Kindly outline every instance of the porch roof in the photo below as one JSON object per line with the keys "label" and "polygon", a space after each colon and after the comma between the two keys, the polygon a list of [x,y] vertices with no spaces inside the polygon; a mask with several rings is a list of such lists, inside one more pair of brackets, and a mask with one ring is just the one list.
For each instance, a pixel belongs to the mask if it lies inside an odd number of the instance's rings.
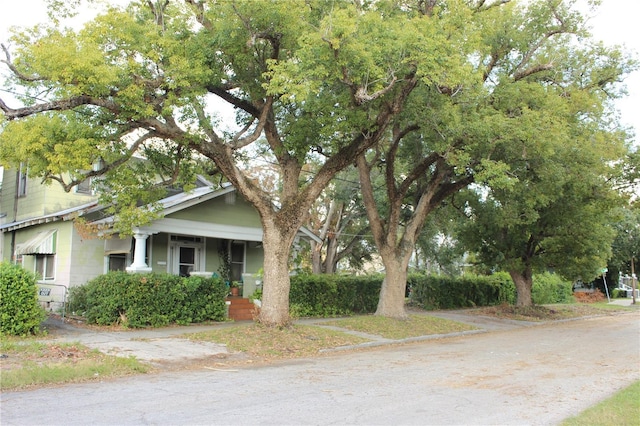
{"label": "porch roof", "polygon": [[45,215],[35,217],[12,222],[0,225],[0,232],[7,232],[40,224],[66,220],[68,220],[72,214],[78,213],[81,215],[93,210],[95,208],[99,207],[97,201],[88,203]]}
{"label": "porch roof", "polygon": [[[261,227],[249,227],[198,222],[181,219],[174,219],[165,217],[153,221],[150,225],[138,228],[142,231],[146,231],[150,233],[171,233],[201,236],[215,238],[233,239],[258,242],[262,241],[263,231]],[[187,192],[177,194],[160,200],[159,204],[162,208],[164,217],[171,214],[236,191],[234,187],[230,185],[224,188],[216,190],[210,187],[199,187]],[[301,227],[298,232],[299,236],[321,243],[321,239],[305,227]],[[111,216],[91,223],[102,227],[112,225],[115,217]]]}

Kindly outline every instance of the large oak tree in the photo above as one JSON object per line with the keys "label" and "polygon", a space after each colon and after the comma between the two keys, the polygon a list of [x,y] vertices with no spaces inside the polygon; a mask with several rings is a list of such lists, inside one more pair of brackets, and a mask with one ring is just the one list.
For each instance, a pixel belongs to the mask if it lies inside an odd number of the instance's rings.
{"label": "large oak tree", "polygon": [[[615,96],[616,85],[634,64],[616,48],[607,48],[591,40],[584,27],[585,18],[572,9],[570,1],[533,1],[529,2],[476,2],[465,18],[468,26],[476,28],[478,39],[466,42],[468,63],[466,78],[460,85],[422,85],[415,90],[403,112],[394,118],[389,130],[375,147],[358,157],[362,191],[373,236],[386,270],[376,315],[405,318],[404,301],[408,265],[426,220],[445,199],[474,183],[491,188],[502,194],[494,208],[475,215],[478,221],[493,221],[498,226],[505,225],[509,214],[522,214],[506,208],[513,203],[523,204],[525,209],[534,208],[526,203],[547,205],[562,194],[566,197],[557,199],[558,210],[548,214],[566,220],[571,211],[578,218],[597,227],[589,240],[568,221],[555,223],[554,239],[562,241],[567,257],[591,260],[591,268],[603,267],[609,233],[601,227],[602,215],[582,217],[595,208],[592,197],[606,197],[608,192],[597,184],[611,175],[607,165],[624,157],[623,135],[610,119],[609,100]],[[530,304],[531,263],[527,259],[522,267],[510,264],[508,268],[519,289],[519,304]],[[523,248],[519,238],[529,238],[522,228],[504,231],[510,236],[501,249],[517,252]],[[564,186],[528,186],[532,176],[554,172],[561,174],[556,180],[547,175],[549,181],[561,185],[563,176],[572,181]],[[373,169],[379,169],[385,181],[382,197],[371,181]],[[590,195],[570,189],[577,180]],[[578,159],[583,160],[584,167],[568,167]],[[572,269],[588,273],[582,262]],[[539,250],[539,244],[533,240],[531,250]],[[590,179],[580,175],[588,171]],[[535,218],[527,217],[527,225]]]}
{"label": "large oak tree", "polygon": [[[259,212],[264,231],[264,292],[260,321],[271,326],[289,322],[289,253],[299,227],[306,223],[311,205],[334,176],[389,133],[393,119],[401,113],[415,90],[420,87],[419,96],[429,96],[440,87],[457,87],[466,79],[469,42],[475,29],[466,24],[469,11],[486,3],[451,0],[441,9],[431,1],[253,1],[159,0],[133,3],[125,10],[112,7],[77,31],[58,27],[59,22],[14,33],[9,43],[3,44],[3,63],[10,76],[6,83],[13,92],[23,93],[16,100],[0,99],[0,159],[5,166],[28,162],[30,175],[42,177],[45,183],[57,181],[68,190],[89,177],[102,175],[102,201],[115,206],[124,232],[149,220],[134,206],[162,197],[162,186],[190,183],[199,163],[221,172]],[[254,146],[258,141],[267,146],[280,175],[277,193],[262,189],[247,160],[260,153]],[[215,114],[213,106],[222,104],[235,111],[237,126],[228,126]],[[318,166],[314,174],[303,173],[304,165],[312,159]],[[131,161],[141,156],[147,161]],[[53,10],[54,17],[64,11]]]}

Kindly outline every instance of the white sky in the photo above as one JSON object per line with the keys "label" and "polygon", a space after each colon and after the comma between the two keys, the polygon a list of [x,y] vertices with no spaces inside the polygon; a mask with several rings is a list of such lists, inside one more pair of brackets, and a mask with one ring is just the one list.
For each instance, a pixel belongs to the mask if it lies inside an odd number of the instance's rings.
{"label": "white sky", "polygon": [[[592,31],[596,39],[602,40],[609,45],[615,44],[622,45],[635,52],[636,58],[640,59],[640,31],[638,19],[640,15],[640,3],[633,0],[603,0],[599,13],[591,21]],[[0,0],[0,42],[7,43],[7,29],[12,26],[31,26],[47,20],[44,0]],[[618,101],[616,105],[620,113],[623,124],[634,127],[636,136],[636,145],[640,145],[640,71],[636,71],[625,80],[629,92],[627,97]],[[104,0],[105,3],[114,4],[126,4],[129,0]],[[7,98],[6,93],[3,98]]]}

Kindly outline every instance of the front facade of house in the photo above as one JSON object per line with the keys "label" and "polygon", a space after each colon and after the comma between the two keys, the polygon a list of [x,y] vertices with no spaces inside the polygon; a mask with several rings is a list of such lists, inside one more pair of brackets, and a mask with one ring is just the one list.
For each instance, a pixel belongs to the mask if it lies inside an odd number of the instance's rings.
{"label": "front facade of house", "polygon": [[[5,169],[0,197],[0,260],[19,263],[39,276],[40,300],[48,305],[63,302],[69,287],[81,285],[97,276],[113,270],[126,270],[130,272],[165,272],[178,275],[192,275],[211,276],[215,273],[219,274],[223,266],[229,267],[232,281],[244,281],[244,297],[254,292],[256,283],[253,277],[263,266],[262,229],[258,213],[230,186],[216,190],[202,177],[194,190],[170,196],[160,201],[164,215],[147,226],[134,229],[132,237],[122,237],[107,233],[101,237],[74,225],[73,218],[82,217],[87,222],[108,230],[113,222],[113,217],[104,217],[95,197],[91,193],[79,192],[66,193],[57,185],[43,186],[35,179],[27,179],[15,171]],[[301,230],[300,236],[304,238],[313,237],[307,230]]]}

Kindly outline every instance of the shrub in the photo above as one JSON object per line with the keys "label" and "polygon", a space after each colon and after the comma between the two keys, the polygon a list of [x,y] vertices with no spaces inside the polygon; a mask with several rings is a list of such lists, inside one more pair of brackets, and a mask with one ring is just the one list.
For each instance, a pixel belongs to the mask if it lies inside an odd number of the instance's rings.
{"label": "shrub", "polygon": [[0,266],[0,333],[21,336],[29,334],[36,334],[39,330],[40,324],[45,318],[45,313],[39,304],[37,296],[36,276],[20,266],[4,262]]}
{"label": "shrub", "polygon": [[375,311],[383,278],[382,276],[348,276],[317,274],[299,274],[291,277],[290,308],[292,316],[318,316],[323,317],[339,315],[346,315],[356,313],[370,313]]}
{"label": "shrub", "polygon": [[535,304],[571,303],[575,300],[572,297],[572,283],[567,281],[563,281],[561,277],[555,274],[547,273],[537,274],[533,276],[532,295],[532,299]]}
{"label": "shrub", "polygon": [[453,277],[419,274],[411,274],[408,280],[412,290],[411,297],[412,302],[426,309],[448,309],[481,306],[488,306],[506,303],[512,303],[515,299],[515,288],[508,274],[500,273],[489,276],[475,276]]}
{"label": "shrub", "polygon": [[627,291],[622,289],[616,288],[614,288],[612,292],[612,298],[626,298],[627,296]]}
{"label": "shrub", "polygon": [[124,272],[111,272],[95,278],[82,287],[75,288],[70,292],[69,305],[73,311],[84,314],[88,322],[103,325],[119,323],[127,327],[163,326],[171,323],[186,324],[211,320],[218,321],[224,320],[226,287],[220,279],[214,278],[190,277],[186,278],[174,275],[154,273],[148,274],[131,274]]}

